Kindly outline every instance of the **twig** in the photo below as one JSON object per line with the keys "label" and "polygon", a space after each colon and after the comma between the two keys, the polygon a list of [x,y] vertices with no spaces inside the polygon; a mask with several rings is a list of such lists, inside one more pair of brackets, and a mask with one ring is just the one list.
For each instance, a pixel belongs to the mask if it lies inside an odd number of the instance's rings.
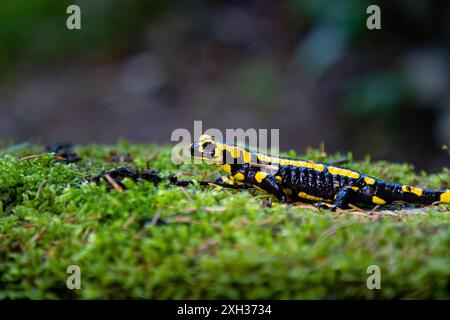
{"label": "twig", "polygon": [[181,187],[181,190],[183,193],[187,198],[191,203],[193,201],[189,194],[187,192],[184,187]]}
{"label": "twig", "polygon": [[90,225],[89,227],[87,227],[83,234],[82,239],[83,242],[87,242],[86,241],[90,233],[93,229]]}
{"label": "twig", "polygon": [[40,184],[36,193],[35,199],[37,199],[39,197],[41,190],[43,187],[48,181],[49,180],[43,180]]}
{"label": "twig", "polygon": [[30,242],[34,242],[41,238],[41,237],[44,233],[46,231],[46,227],[43,228],[36,234],[30,239]]}
{"label": "twig", "polygon": [[176,218],[169,219],[168,222],[171,223],[194,223],[199,224],[199,222],[198,221],[194,221],[192,218],[188,217],[174,217]]}
{"label": "twig", "polygon": [[369,215],[373,215],[375,212],[380,206],[381,205],[376,205],[369,213]]}
{"label": "twig", "polygon": [[120,193],[122,193],[124,190],[120,185],[116,183],[117,182],[113,180],[115,179],[112,179],[110,175],[106,174],[103,177],[111,184],[114,189]]}
{"label": "twig", "polygon": [[215,222],[205,223],[198,220],[195,220],[189,217],[173,217],[175,218],[168,219],[167,222],[170,223],[183,223],[192,224],[203,225],[207,224],[212,226],[215,227],[219,227],[222,225],[218,222]]}
{"label": "twig", "polygon": [[355,210],[359,212],[366,213],[366,211],[353,204],[349,204],[349,206],[350,208]]}
{"label": "twig", "polygon": [[206,169],[203,173],[202,177],[200,181],[200,182],[204,182],[206,178],[207,174],[207,173]]}
{"label": "twig", "polygon": [[158,210],[153,218],[152,217],[151,223],[152,225],[156,225],[156,223],[157,223],[159,219],[161,214],[161,210]]}
{"label": "twig", "polygon": [[132,213],[132,214],[127,220],[124,224],[123,227],[123,229],[127,229],[134,221],[137,215],[135,214],[137,213]]}
{"label": "twig", "polygon": [[325,150],[325,144],[322,140],[322,142],[320,142],[319,147],[319,156],[322,157],[326,157],[327,155],[326,151]]}
{"label": "twig", "polygon": [[41,158],[47,155],[45,154],[33,154],[35,155],[31,155],[23,157],[19,160],[23,161],[28,160],[32,160],[37,158]]}
{"label": "twig", "polygon": [[344,164],[349,162],[349,159],[345,158],[341,159],[340,159],[330,162],[331,165],[339,165]]}
{"label": "twig", "polygon": [[205,207],[201,208],[191,207],[183,210],[182,213],[189,214],[196,212],[203,209],[204,210],[211,213],[218,212],[222,212],[226,211],[226,208],[224,207]]}

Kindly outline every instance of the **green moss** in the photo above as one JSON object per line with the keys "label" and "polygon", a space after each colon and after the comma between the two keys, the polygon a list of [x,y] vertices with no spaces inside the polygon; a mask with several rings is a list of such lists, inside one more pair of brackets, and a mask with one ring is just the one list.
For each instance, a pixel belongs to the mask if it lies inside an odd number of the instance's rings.
{"label": "green moss", "polygon": [[[180,173],[182,178],[200,180],[206,170],[208,180],[217,174],[215,167],[186,165],[176,166],[170,162],[170,148],[153,145],[133,145],[121,140],[117,146],[92,145],[76,148],[83,160],[76,164],[65,164],[48,155],[29,160],[19,158],[42,150],[40,145],[18,150],[0,157],[0,298],[226,298],[273,299],[284,298],[449,298],[450,276],[449,260],[450,236],[450,218],[447,206],[391,212],[377,212],[369,216],[360,212],[330,213],[303,206],[281,205],[275,202],[271,208],[262,205],[265,195],[256,190],[238,191],[211,187],[189,186],[183,190],[164,181],[158,187],[148,182],[125,181],[126,192],[108,191],[106,186],[79,182],[80,177],[96,174],[121,164],[112,164],[105,161],[110,150],[131,153],[134,159],[131,165],[158,169],[163,177],[173,173]],[[351,161],[346,166],[395,182],[411,183],[432,188],[448,187],[450,170],[445,169],[436,174],[415,173],[411,165],[372,161],[368,158],[362,161]],[[81,290],[70,290],[66,288],[67,267],[74,264],[81,267]],[[367,290],[367,266],[376,264],[381,268],[381,290]],[[311,150],[305,157],[316,160],[331,161],[342,158],[340,154],[321,159],[318,150]],[[158,226],[147,222],[157,215],[168,223]]]}

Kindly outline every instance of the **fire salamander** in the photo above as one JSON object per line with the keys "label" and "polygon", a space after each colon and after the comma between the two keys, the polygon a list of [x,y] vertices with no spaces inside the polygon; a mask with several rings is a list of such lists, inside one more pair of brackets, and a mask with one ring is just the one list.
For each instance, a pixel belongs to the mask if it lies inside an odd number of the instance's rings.
{"label": "fire salamander", "polygon": [[217,141],[209,135],[202,135],[191,147],[191,157],[199,158],[204,162],[215,164],[228,174],[216,179],[215,184],[231,187],[237,187],[245,185],[251,185],[259,188],[273,195],[281,202],[289,202],[304,201],[314,203],[317,207],[334,210],[348,208],[348,204],[382,205],[389,204],[395,201],[429,205],[440,203],[450,203],[450,190],[435,191],[399,184],[386,182],[353,170],[324,163],[272,156],[251,151],[245,148]]}

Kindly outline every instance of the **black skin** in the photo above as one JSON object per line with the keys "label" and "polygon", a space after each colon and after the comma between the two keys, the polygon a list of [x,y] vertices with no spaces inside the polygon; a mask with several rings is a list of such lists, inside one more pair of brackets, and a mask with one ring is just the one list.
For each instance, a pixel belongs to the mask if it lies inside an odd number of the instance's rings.
{"label": "black skin", "polygon": [[[304,161],[283,158],[297,164],[283,165],[275,163],[261,161],[257,153],[241,148],[239,150],[241,155],[235,158],[223,146],[234,147],[223,143],[218,149],[216,142],[212,139],[206,137],[206,141],[200,141],[192,145],[191,150],[192,156],[209,160],[231,174],[217,178],[214,183],[225,187],[238,188],[252,186],[258,187],[273,195],[281,202],[311,202],[320,208],[335,210],[339,208],[348,208],[350,203],[365,205],[389,204],[397,201],[429,205],[439,201],[441,195],[445,190],[438,191],[419,189],[404,190],[406,186],[387,182],[371,177],[359,172],[324,163],[314,163],[320,170],[310,166],[303,166]],[[251,161],[243,161],[242,155],[244,151],[251,153]],[[268,173],[262,180],[256,178],[261,171]],[[423,193],[417,195],[417,190]]]}
{"label": "black skin", "polygon": [[[260,167],[252,167],[250,163],[243,164],[231,164],[231,176],[241,172],[245,178],[243,182],[235,182],[230,186],[230,175],[217,178],[214,183],[227,187],[238,188],[247,184],[256,186],[275,196],[282,203],[299,201],[306,202],[312,202],[320,208],[334,210],[338,208],[343,209],[348,208],[350,203],[374,205],[371,197],[376,196],[384,200],[388,204],[395,201],[399,201],[422,204],[430,204],[439,201],[440,192],[428,190],[423,190],[423,195],[420,197],[413,193],[402,191],[402,185],[391,183],[376,179],[374,184],[370,185],[363,180],[367,176],[363,174],[357,179],[339,175],[334,175],[324,170],[322,173],[310,168],[291,166],[285,166],[281,165],[276,173],[268,174],[261,182],[257,182],[255,178],[256,173],[262,170]],[[313,196],[323,198],[325,201],[310,201],[296,196],[300,191]],[[292,195],[288,196],[284,191],[287,187],[292,191]],[[356,192],[352,187],[353,187],[357,188]],[[276,178],[278,176],[281,181]]]}

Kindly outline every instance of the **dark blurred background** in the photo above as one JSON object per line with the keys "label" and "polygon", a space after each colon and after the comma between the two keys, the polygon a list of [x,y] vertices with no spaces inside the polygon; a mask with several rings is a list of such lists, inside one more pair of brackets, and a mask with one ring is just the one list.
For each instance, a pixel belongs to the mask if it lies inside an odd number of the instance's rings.
{"label": "dark blurred background", "polygon": [[[450,156],[441,146],[450,143],[450,2],[425,0],[373,1],[354,0],[340,1],[221,1],[55,0],[0,0],[0,136],[4,144],[32,139],[44,142],[67,141],[75,143],[112,143],[122,136],[133,142],[170,143],[170,133],[177,128],[193,129],[193,120],[203,120],[203,128],[280,128],[281,150],[292,148],[303,152],[307,146],[317,147],[323,140],[328,152],[353,150],[356,159],[370,153],[374,159],[413,162],[420,169],[437,170],[450,164]],[[82,30],[70,32],[66,27],[66,7],[71,4],[79,4],[82,14]],[[381,30],[368,30],[366,9],[372,3],[381,7]]]}

